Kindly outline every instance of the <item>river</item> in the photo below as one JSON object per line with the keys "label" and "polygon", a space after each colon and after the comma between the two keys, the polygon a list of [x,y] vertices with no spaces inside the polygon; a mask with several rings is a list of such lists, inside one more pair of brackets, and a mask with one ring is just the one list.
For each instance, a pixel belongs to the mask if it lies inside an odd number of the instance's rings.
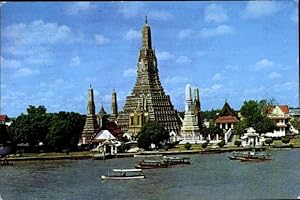
{"label": "river", "polygon": [[300,149],[294,149],[292,150],[275,150],[271,152],[273,160],[265,162],[247,163],[229,160],[227,157],[231,153],[211,154],[198,154],[188,155],[191,159],[191,165],[177,166],[171,168],[159,169],[145,170],[145,174],[147,178],[138,180],[116,181],[101,181],[100,176],[105,175],[114,168],[133,168],[140,158],[124,158],[105,160],[70,160],[48,161],[15,162],[13,166],[0,167],[0,195],[3,200],[15,200],[54,199],[65,200],[84,199],[88,200],[93,199],[107,199],[154,200],[160,199],[164,200],[189,199],[187,200],[206,199],[291,199],[300,198]]}

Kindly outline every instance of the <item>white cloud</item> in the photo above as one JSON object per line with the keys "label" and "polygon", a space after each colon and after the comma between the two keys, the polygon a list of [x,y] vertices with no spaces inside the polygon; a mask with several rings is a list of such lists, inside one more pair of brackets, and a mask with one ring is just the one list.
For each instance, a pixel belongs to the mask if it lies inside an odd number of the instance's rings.
{"label": "white cloud", "polygon": [[274,65],[275,64],[271,61],[265,58],[262,59],[255,63],[255,65],[253,66],[251,66],[251,68],[253,67],[253,70],[256,71],[257,71],[273,67]]}
{"label": "white cloud", "polygon": [[183,39],[188,37],[192,35],[193,31],[192,29],[182,29],[184,30],[180,30],[178,34],[178,38]]}
{"label": "white cloud", "polygon": [[294,82],[289,81],[289,82],[282,83],[274,85],[274,90],[279,92],[283,92],[293,90],[296,88],[297,84],[298,83]]}
{"label": "white cloud", "polygon": [[17,77],[24,77],[36,75],[40,74],[40,71],[38,69],[34,69],[28,68],[24,67],[26,68],[22,68],[18,69],[15,75]]}
{"label": "white cloud", "polygon": [[220,5],[215,4],[211,4],[205,8],[204,13],[204,20],[208,22],[213,22],[220,23],[224,22],[228,20],[228,16],[226,10]]}
{"label": "white cloud", "polygon": [[246,18],[253,19],[257,19],[263,17],[269,16],[277,12],[280,8],[279,4],[275,1],[248,1],[248,2],[245,9],[242,14],[243,17]]}
{"label": "white cloud", "polygon": [[22,45],[28,45],[32,48],[36,46],[41,46],[47,44],[52,44],[64,42],[72,42],[78,40],[78,37],[73,32],[70,27],[64,25],[60,25],[56,23],[46,23],[42,20],[37,20],[31,22],[27,24],[21,23],[17,24],[13,24],[4,28],[3,33],[3,37],[8,39],[15,47]]}
{"label": "white cloud", "polygon": [[149,16],[148,18],[152,20],[161,20],[165,21],[169,20],[173,18],[173,15],[170,13],[166,11],[162,10],[151,10],[150,12],[149,10],[148,16]]}
{"label": "white cloud", "polygon": [[132,77],[136,76],[136,69],[134,68],[130,68],[126,69],[123,73],[123,77]]}
{"label": "white cloud", "polygon": [[164,81],[164,84],[168,84],[179,83],[184,83],[188,81],[188,79],[184,77],[180,76],[181,77],[177,76],[173,77],[168,76]]}
{"label": "white cloud", "polygon": [[66,14],[71,15],[77,15],[81,13],[82,12],[90,11],[92,9],[96,7],[94,6],[89,2],[77,2],[75,3],[71,3],[73,4],[66,9]]}
{"label": "white cloud", "polygon": [[11,59],[5,59],[5,58],[1,56],[1,68],[14,69],[20,68],[21,66],[21,62],[17,61],[19,60]]}
{"label": "white cloud", "polygon": [[196,57],[197,56],[201,57],[207,55],[207,52],[203,51],[197,51],[196,53]]}
{"label": "white cloud", "polygon": [[269,79],[276,79],[282,77],[280,76],[282,75],[277,72],[271,72],[268,76]]}
{"label": "white cloud", "polygon": [[223,86],[220,84],[214,84],[212,85],[204,88],[200,88],[201,93],[202,95],[200,96],[207,97],[212,97],[216,95]]}
{"label": "white cloud", "polygon": [[214,81],[222,80],[223,78],[223,77],[220,73],[216,73],[212,78],[213,82]]}
{"label": "white cloud", "polygon": [[221,88],[223,86],[219,84],[215,84],[210,87],[214,90],[217,90]]}
{"label": "white cloud", "polygon": [[70,65],[73,66],[79,66],[81,62],[80,59],[80,57],[79,56],[75,56],[71,58],[71,60]]}
{"label": "white cloud", "polygon": [[176,63],[183,64],[187,64],[192,62],[192,60],[186,56],[180,56],[177,60],[176,58]]}
{"label": "white cloud", "polygon": [[220,25],[214,28],[205,28],[201,29],[200,34],[200,36],[205,37],[212,37],[221,35],[230,34],[234,33],[234,29],[232,27],[225,24],[221,25]]}
{"label": "white cloud", "polygon": [[298,9],[296,8],[294,12],[292,12],[290,19],[294,22],[298,24]]}
{"label": "white cloud", "polygon": [[127,19],[136,17],[141,15],[144,10],[144,4],[142,3],[126,3],[125,5],[125,3],[119,7],[118,12],[126,18],[127,18]]}
{"label": "white cloud", "polygon": [[136,39],[141,38],[141,33],[140,32],[133,29],[131,29],[125,34],[124,38],[127,40]]}
{"label": "white cloud", "polygon": [[106,44],[110,42],[110,39],[106,38],[104,35],[100,34],[95,34],[94,36],[96,44],[99,45],[101,45]]}
{"label": "white cloud", "polygon": [[175,55],[172,54],[168,52],[164,51],[162,52],[157,52],[156,54],[159,61],[163,61],[175,59]]}

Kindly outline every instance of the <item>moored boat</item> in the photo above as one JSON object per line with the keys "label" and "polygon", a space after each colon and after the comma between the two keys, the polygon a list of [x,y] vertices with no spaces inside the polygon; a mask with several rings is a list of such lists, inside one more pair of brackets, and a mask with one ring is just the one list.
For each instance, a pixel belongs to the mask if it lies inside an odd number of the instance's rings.
{"label": "moored boat", "polygon": [[231,160],[239,160],[243,162],[247,162],[247,161],[251,162],[255,162],[266,161],[271,160],[271,154],[263,153],[258,153],[254,151],[255,152],[233,152],[232,155],[227,157]]}
{"label": "moored boat", "polygon": [[162,168],[167,168],[169,165],[169,163],[165,162],[162,160],[141,160],[138,165],[135,166],[136,168],[141,169],[147,169]]}
{"label": "moored boat", "polygon": [[170,164],[171,165],[186,164],[191,164],[189,160],[191,159],[188,157],[176,157],[164,156],[163,159],[165,162]]}
{"label": "moored boat", "polygon": [[146,177],[141,169],[113,169],[111,174],[106,175],[108,176],[102,175],[101,178],[103,180],[125,180],[138,179],[142,179]]}

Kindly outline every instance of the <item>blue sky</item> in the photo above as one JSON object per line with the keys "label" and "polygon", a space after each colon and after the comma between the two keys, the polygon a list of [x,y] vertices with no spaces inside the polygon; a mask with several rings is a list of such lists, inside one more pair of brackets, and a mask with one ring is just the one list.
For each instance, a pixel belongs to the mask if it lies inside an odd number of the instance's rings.
{"label": "blue sky", "polygon": [[152,31],[152,42],[157,55],[160,80],[176,109],[180,111],[184,111],[184,88],[187,83],[199,87],[202,110],[222,108],[225,98],[233,108],[239,110],[245,100],[269,98],[275,98],[279,104],[286,104],[293,107],[298,106],[298,69],[299,65],[298,48],[298,0],[288,1],[240,1],[224,2],[220,1],[198,2],[67,2],[60,3],[48,2],[8,2],[1,6],[1,113],[13,117],[25,112],[28,105],[44,105],[49,112],[72,111],[85,114],[87,105],[87,91],[91,83],[94,90],[97,113],[102,103],[108,113],[111,108],[111,94],[113,89],[117,91],[119,111],[123,107],[126,96],[130,94],[135,83],[138,54],[141,46],[141,31],[146,14]]}

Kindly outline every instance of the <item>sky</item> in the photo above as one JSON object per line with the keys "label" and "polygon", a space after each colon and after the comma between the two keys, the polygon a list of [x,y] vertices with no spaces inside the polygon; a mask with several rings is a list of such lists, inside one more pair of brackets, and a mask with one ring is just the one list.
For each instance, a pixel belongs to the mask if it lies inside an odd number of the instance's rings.
{"label": "sky", "polygon": [[275,99],[278,104],[286,104],[292,107],[298,107],[299,46],[298,48],[298,0],[287,0],[285,1],[230,1],[154,2],[7,2],[1,5],[1,113],[14,118],[25,112],[29,105],[44,105],[48,112],[70,111],[87,114],[87,94],[90,83],[94,89],[96,112],[100,111],[101,104],[109,114],[111,110],[111,95],[114,88],[117,93],[119,111],[121,111],[127,97],[131,92],[135,83],[139,50],[141,46],[141,31],[147,15],[152,34],[152,43],[157,56],[160,81],[165,91],[170,97],[176,110],[184,111],[185,85],[189,83],[193,88],[199,87],[201,106],[202,110],[221,109],[226,100],[237,111],[246,100]]}

